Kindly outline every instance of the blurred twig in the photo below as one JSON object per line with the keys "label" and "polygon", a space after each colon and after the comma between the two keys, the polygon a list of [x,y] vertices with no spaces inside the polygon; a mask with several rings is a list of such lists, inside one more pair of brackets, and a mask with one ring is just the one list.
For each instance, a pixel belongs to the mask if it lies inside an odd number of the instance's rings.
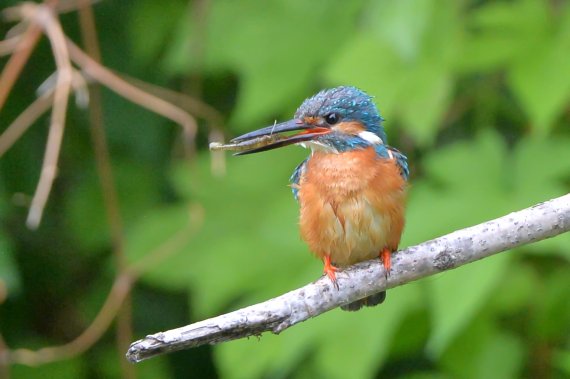
{"label": "blurred twig", "polygon": [[203,209],[198,206],[194,206],[189,209],[189,222],[162,244],[139,261],[127,267],[117,275],[112,288],[104,304],[93,321],[83,333],[72,341],[64,345],[47,347],[38,350],[22,349],[6,350],[0,357],[0,366],[7,363],[34,366],[74,357],[81,354],[90,348],[94,343],[98,341],[109,327],[131,289],[133,284],[137,281],[139,277],[159,262],[180,249],[190,240],[203,223]]}
{"label": "blurred twig", "polygon": [[27,30],[23,36],[19,37],[19,43],[0,74],[0,110],[1,110],[13,86],[30,56],[41,35],[41,31],[40,27],[36,25],[32,25]]}
{"label": "blurred twig", "polygon": [[0,157],[2,157],[6,152],[28,129],[40,116],[50,109],[53,99],[53,93],[51,92],[39,97],[22,112],[8,127],[0,136]]}
{"label": "blurred twig", "polygon": [[175,329],[150,335],[132,344],[126,356],[131,362],[138,362],[161,354],[208,344],[213,344],[256,335],[269,331],[277,334],[296,324],[340,306],[384,290],[464,265],[500,252],[561,234],[570,230],[570,194],[563,196],[473,227],[463,229],[433,240],[402,250],[394,255],[391,274],[385,282],[382,264],[376,259],[357,264],[343,271],[338,277],[340,290],[336,290],[326,276],[301,288],[267,301],[223,315]]}
{"label": "blurred twig", "polygon": [[[173,91],[167,88],[161,87],[133,78],[124,75],[120,75],[127,81],[135,85],[139,88],[147,92],[152,93],[168,101],[181,107],[197,117],[206,121],[209,131],[209,142],[224,142],[224,121],[223,117],[219,111],[197,98],[186,94]],[[223,152],[215,151],[211,153],[211,165],[213,174],[220,176],[224,175],[226,166],[225,155]]]}
{"label": "blurred twig", "polygon": [[67,38],[67,46],[69,50],[71,58],[87,75],[103,85],[134,103],[146,108],[171,120],[183,127],[187,141],[193,141],[197,130],[197,125],[195,119],[186,112],[178,107],[160,98],[141,90],[122,79],[117,75],[91,58],[86,54],[70,40]]}
{"label": "blurred twig", "polygon": [[[90,87],[90,100],[89,115],[91,135],[95,154],[96,165],[101,187],[102,194],[112,242],[117,275],[123,272],[127,265],[124,247],[124,229],[116,186],[113,176],[111,160],[103,124],[103,111],[100,88],[97,83]],[[78,10],[79,20],[83,44],[87,53],[95,61],[101,64],[101,57],[94,16],[90,0],[79,0],[80,6]],[[117,347],[119,352],[123,351],[132,339],[132,311],[130,295],[127,291],[117,315]],[[123,378],[135,379],[137,372],[120,360]]]}
{"label": "blurred twig", "polygon": [[47,144],[39,181],[28,213],[27,224],[30,228],[37,228],[40,222],[56,175],[60,149],[63,138],[68,102],[73,76],[73,72],[65,40],[65,36],[61,27],[50,7],[25,4],[21,6],[23,18],[31,20],[40,24],[50,42],[57,68],[57,77],[55,85],[52,111]]}

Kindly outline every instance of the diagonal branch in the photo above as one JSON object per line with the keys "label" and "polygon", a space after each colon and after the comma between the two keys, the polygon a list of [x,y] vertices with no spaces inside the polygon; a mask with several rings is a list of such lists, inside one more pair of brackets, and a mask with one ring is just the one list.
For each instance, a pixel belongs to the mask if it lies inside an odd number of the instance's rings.
{"label": "diagonal branch", "polygon": [[400,251],[393,256],[391,276],[385,282],[382,266],[378,260],[362,262],[345,270],[337,276],[340,289],[336,291],[328,279],[322,278],[303,287],[267,301],[216,317],[175,329],[151,335],[132,344],[126,355],[130,361],[137,362],[165,353],[209,344],[213,344],[256,335],[269,331],[277,334],[289,327],[342,305],[375,293],[470,263],[497,253],[561,234],[570,230],[570,194],[563,196],[473,227],[466,228]]}

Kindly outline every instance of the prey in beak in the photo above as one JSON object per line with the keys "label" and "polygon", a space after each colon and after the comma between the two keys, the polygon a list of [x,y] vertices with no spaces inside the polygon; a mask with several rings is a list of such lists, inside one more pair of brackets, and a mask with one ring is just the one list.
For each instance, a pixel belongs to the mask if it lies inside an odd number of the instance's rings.
{"label": "prey in beak", "polygon": [[[243,155],[265,151],[293,144],[310,141],[321,135],[326,134],[331,132],[330,127],[321,126],[299,119],[294,119],[288,121],[270,126],[247,133],[237,137],[231,140],[232,144],[236,146],[235,150],[241,150],[233,155]],[[298,133],[287,134],[290,132],[296,132]]]}

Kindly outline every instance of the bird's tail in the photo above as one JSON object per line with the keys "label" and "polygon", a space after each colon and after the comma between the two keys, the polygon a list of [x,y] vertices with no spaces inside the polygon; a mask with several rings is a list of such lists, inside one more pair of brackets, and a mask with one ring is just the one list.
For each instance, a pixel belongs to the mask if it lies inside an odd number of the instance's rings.
{"label": "bird's tail", "polygon": [[383,303],[386,297],[386,290],[381,292],[377,293],[345,305],[341,305],[341,309],[345,311],[356,311],[360,310],[363,306],[372,307]]}

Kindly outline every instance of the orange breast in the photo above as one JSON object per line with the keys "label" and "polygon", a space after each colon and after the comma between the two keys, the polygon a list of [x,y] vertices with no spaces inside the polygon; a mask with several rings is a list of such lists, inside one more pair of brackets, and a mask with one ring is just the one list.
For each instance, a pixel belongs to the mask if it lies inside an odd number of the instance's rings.
{"label": "orange breast", "polygon": [[299,181],[300,223],[301,236],[307,243],[311,251],[320,258],[330,254],[333,263],[343,266],[376,257],[384,247],[396,251],[404,225],[405,181],[401,176],[395,160],[379,158],[373,148],[336,154],[315,151],[308,161],[305,172]]}

